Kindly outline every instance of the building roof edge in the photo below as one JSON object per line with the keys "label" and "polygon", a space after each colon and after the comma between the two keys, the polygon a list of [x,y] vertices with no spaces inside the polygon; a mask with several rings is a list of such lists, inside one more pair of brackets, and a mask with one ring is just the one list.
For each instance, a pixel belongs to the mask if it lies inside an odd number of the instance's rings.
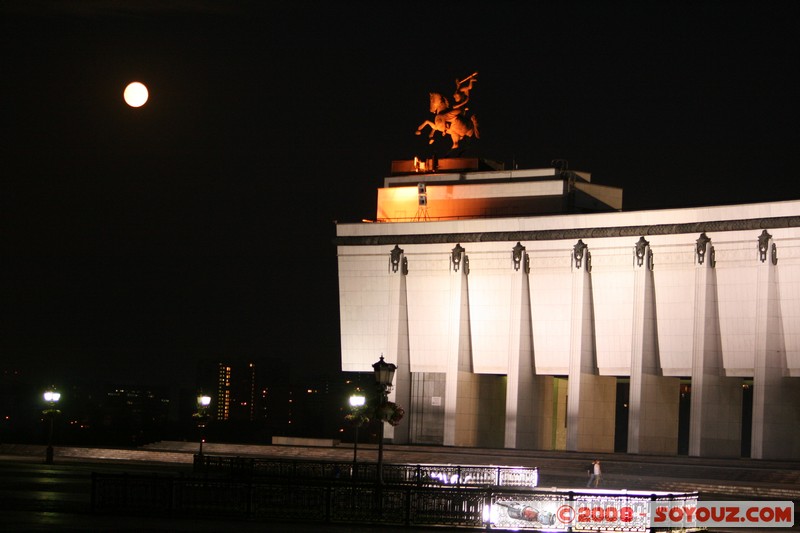
{"label": "building roof edge", "polygon": [[488,232],[473,232],[424,234],[349,236],[337,236],[333,241],[336,246],[356,246],[406,244],[419,244],[512,241],[531,241],[625,237],[731,231],[739,231],[780,228],[800,227],[800,216],[789,216],[733,220],[707,221],[684,223],[584,228]]}

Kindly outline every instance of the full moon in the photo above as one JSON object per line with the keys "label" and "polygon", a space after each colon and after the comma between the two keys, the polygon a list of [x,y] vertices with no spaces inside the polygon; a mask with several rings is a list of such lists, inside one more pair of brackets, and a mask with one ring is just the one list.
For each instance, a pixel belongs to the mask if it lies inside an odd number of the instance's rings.
{"label": "full moon", "polygon": [[149,94],[145,85],[139,82],[131,82],[125,89],[123,95],[125,102],[130,106],[136,108],[140,107],[146,103]]}

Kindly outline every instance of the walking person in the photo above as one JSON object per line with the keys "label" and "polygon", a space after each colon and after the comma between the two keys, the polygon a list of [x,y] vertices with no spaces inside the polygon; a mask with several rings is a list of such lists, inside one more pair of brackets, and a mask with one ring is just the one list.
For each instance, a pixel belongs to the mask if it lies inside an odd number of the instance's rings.
{"label": "walking person", "polygon": [[601,481],[602,475],[601,464],[599,460],[594,460],[593,471],[594,487],[597,488]]}
{"label": "walking person", "polygon": [[598,460],[594,460],[589,466],[587,470],[588,476],[588,480],[586,486],[587,488],[590,487],[595,480],[595,468]]}

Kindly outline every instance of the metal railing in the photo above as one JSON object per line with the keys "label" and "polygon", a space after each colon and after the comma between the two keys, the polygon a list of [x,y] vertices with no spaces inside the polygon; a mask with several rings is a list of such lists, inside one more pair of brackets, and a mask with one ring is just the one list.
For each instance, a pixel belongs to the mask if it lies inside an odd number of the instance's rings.
{"label": "metal railing", "polygon": [[[261,477],[266,478],[320,480],[334,480],[377,481],[377,464],[365,462],[359,463],[236,457],[230,456],[194,455],[194,469],[196,473],[213,474],[235,478]],[[484,486],[535,488],[538,484],[539,473],[537,467],[419,464],[383,464],[383,479],[386,483],[422,486],[434,486],[451,485],[457,487]]]}
{"label": "metal railing", "polygon": [[[617,507],[626,506],[642,509],[650,502],[667,496],[619,495],[549,491],[490,486],[421,486],[414,484],[389,484],[365,483],[348,480],[254,478],[244,479],[105,474],[93,473],[92,478],[92,508],[95,513],[128,513],[176,516],[222,516],[251,520],[324,523],[387,524],[406,526],[443,526],[461,528],[536,530],[553,525],[557,511],[565,504],[592,505],[592,497],[606,505],[613,499]],[[624,524],[626,531],[647,531],[646,517]],[[683,498],[688,502],[697,502],[696,492],[669,496],[672,500]]]}

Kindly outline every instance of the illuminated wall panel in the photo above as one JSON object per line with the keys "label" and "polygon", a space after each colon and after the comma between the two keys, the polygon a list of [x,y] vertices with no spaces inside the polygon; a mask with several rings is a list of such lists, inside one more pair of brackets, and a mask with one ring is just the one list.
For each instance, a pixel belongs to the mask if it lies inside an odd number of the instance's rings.
{"label": "illuminated wall panel", "polygon": [[490,253],[486,252],[482,253],[472,251],[468,254],[470,262],[470,272],[468,277],[470,329],[472,344],[473,367],[475,373],[504,374],[508,372],[510,333],[512,272],[511,247],[506,250]]}
{"label": "illuminated wall panel", "polygon": [[592,294],[594,317],[596,360],[600,375],[629,376],[631,362],[634,279],[633,265],[634,257],[633,248],[635,240],[631,238],[629,246],[617,248],[600,248],[593,245],[596,241],[587,241],[591,255],[591,264]]}
{"label": "illuminated wall panel", "polygon": [[529,278],[533,340],[533,358],[536,373],[548,375],[567,375],[569,367],[572,281],[571,274],[571,243],[565,242],[551,243],[550,248],[542,249],[530,244],[526,244],[530,255],[531,267]]}
{"label": "illuminated wall panel", "polygon": [[[729,236],[724,241],[715,235],[710,235],[715,252],[718,306],[723,363],[727,376],[752,376],[755,352],[756,326],[756,300],[758,275],[757,240],[758,233],[753,232],[749,243],[745,240],[728,242]],[[743,240],[748,235],[742,235]]]}
{"label": "illuminated wall panel", "polygon": [[786,362],[790,375],[800,377],[800,327],[796,327],[800,322],[800,239],[780,239],[780,234],[775,232],[779,259],[777,264],[778,280],[778,296],[780,303],[781,322],[786,358]]}
{"label": "illuminated wall panel", "polygon": [[[339,285],[342,371],[372,371],[372,365],[382,353],[386,352],[386,340],[388,324],[389,286],[389,265],[390,247],[372,247],[368,249],[360,248],[350,251],[340,249],[339,260]],[[315,304],[310,300],[309,305]]]}
{"label": "illuminated wall panel", "polygon": [[683,244],[658,245],[651,242],[654,261],[654,284],[657,326],[658,354],[663,373],[667,376],[691,376],[692,361],[693,335],[695,260],[694,245],[688,238]]}
{"label": "illuminated wall panel", "polygon": [[414,253],[407,249],[406,253],[409,264],[409,272],[407,276],[407,297],[410,363],[412,372],[446,372],[449,336],[450,306],[450,256],[448,247],[436,246],[440,250],[430,250],[431,253]]}
{"label": "illuminated wall panel", "polygon": [[[535,206],[539,206],[546,212],[554,212],[561,208],[564,185],[562,180],[546,180],[538,182],[488,184],[426,185],[427,209],[429,217],[436,218],[481,217],[494,215],[530,213]],[[419,193],[416,183],[412,186],[384,188],[378,190],[377,215],[378,220],[410,220],[416,217],[419,211]],[[421,183],[425,176],[420,176]]]}

